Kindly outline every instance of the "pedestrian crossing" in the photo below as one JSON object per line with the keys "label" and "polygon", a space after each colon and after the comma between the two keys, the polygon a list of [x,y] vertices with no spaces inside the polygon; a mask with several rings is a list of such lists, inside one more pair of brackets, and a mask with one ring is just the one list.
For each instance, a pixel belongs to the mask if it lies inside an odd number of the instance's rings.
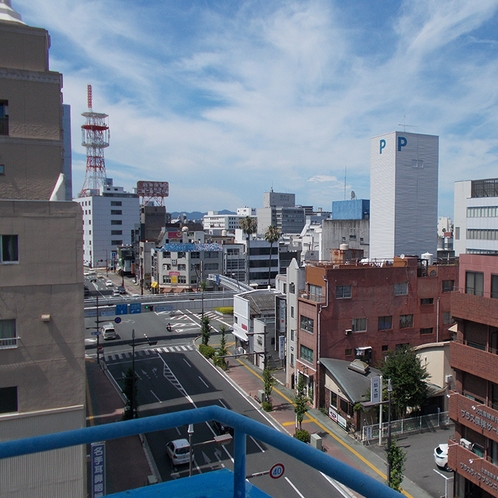
{"label": "pedestrian crossing", "polygon": [[[191,345],[175,345],[177,346],[159,347],[135,351],[135,359],[144,359],[148,357],[153,357],[159,354],[164,353],[180,353],[189,351],[193,351],[197,348]],[[125,360],[131,360],[132,356],[132,352],[125,352],[121,353],[117,353],[105,354],[101,357],[107,362],[113,362]],[[96,354],[88,354],[85,356],[90,357],[96,357]]]}

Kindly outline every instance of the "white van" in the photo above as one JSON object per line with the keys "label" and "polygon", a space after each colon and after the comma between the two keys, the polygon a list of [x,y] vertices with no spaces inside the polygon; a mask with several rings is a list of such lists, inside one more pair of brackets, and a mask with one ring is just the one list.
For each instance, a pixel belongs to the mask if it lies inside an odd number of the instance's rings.
{"label": "white van", "polygon": [[102,325],[101,332],[104,340],[112,339],[116,339],[117,337],[116,330],[115,332],[114,324],[110,323],[109,323]]}

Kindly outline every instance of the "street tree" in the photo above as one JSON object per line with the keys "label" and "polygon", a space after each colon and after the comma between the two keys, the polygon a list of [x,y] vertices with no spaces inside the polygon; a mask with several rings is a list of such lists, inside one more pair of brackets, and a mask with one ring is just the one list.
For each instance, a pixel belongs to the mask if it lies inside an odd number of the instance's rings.
{"label": "street tree", "polygon": [[217,356],[218,354],[217,363],[220,367],[224,370],[226,370],[228,366],[228,363],[225,357],[228,355],[228,349],[226,344],[226,340],[225,336],[227,327],[223,324],[220,328],[221,336],[220,341],[220,345],[218,349]]}
{"label": "street tree", "polygon": [[245,283],[249,285],[249,262],[250,242],[250,238],[252,234],[257,232],[257,219],[247,216],[239,220],[239,225],[242,230],[246,235],[247,237],[246,260]]}
{"label": "street tree", "polygon": [[294,400],[294,410],[296,414],[296,421],[298,425],[299,430],[302,430],[302,423],[304,419],[305,414],[308,412],[309,408],[310,399],[307,395],[305,391],[305,386],[304,377],[300,374],[296,390],[296,394]]}
{"label": "street tree", "polygon": [[273,408],[272,403],[271,396],[273,389],[273,387],[276,381],[273,375],[273,369],[266,365],[263,371],[263,376],[264,400],[262,406],[265,411],[271,411]]}
{"label": "street tree", "polygon": [[403,346],[393,351],[389,351],[379,367],[382,373],[384,379],[391,379],[392,388],[391,399],[392,412],[396,418],[405,418],[409,408],[413,410],[421,407],[428,397],[428,392],[426,380],[429,375],[426,369],[421,363],[419,358],[415,352],[408,346]]}
{"label": "street tree", "polygon": [[404,473],[406,458],[406,452],[402,448],[398,446],[396,439],[393,439],[390,447],[387,452],[388,466],[390,470],[390,476],[388,476],[388,486],[397,491],[401,492],[400,488],[404,477]]}
{"label": "street tree", "polygon": [[203,315],[201,321],[201,336],[202,344],[207,346],[208,345],[211,333],[210,321],[208,315]]}
{"label": "street tree", "polygon": [[273,244],[277,242],[280,238],[281,234],[278,228],[272,225],[270,225],[265,233],[264,237],[266,241],[270,243],[269,265],[268,276],[268,285],[270,285],[271,279],[271,274],[272,254],[272,250]]}

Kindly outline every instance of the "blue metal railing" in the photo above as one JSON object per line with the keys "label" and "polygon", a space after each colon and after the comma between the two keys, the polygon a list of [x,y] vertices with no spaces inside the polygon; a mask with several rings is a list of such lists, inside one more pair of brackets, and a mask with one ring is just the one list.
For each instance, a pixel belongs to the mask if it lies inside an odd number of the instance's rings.
{"label": "blue metal railing", "polygon": [[0,459],[35,453],[106,440],[110,440],[145,433],[163,430],[185,425],[217,420],[234,428],[234,498],[244,498],[246,487],[246,435],[249,435],[276,448],[332,478],[368,498],[400,497],[399,493],[391,489],[384,484],[328,455],[294,438],[244,416],[217,406],[210,406],[201,408],[108,424],[0,443]]}

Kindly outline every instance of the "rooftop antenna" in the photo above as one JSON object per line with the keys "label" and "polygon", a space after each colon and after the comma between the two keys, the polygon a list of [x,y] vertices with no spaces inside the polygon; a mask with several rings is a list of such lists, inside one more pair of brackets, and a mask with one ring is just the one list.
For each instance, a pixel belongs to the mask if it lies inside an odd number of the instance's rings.
{"label": "rooftop antenna", "polygon": [[403,126],[403,131],[406,132],[406,127],[411,127],[415,128],[419,127],[415,125],[410,125],[406,124],[406,115],[404,115],[404,123],[402,124],[398,124],[398,126]]}
{"label": "rooftop antenna", "polygon": [[87,84],[87,98],[88,112],[81,113],[86,119],[85,124],[81,126],[82,132],[82,146],[86,147],[87,151],[86,173],[84,183],[81,191],[78,197],[85,197],[89,195],[91,190],[99,190],[102,192],[106,183],[106,174],[104,154],[104,149],[109,146],[110,131],[107,121],[108,115],[103,113],[97,113],[92,110],[92,86]]}
{"label": "rooftop antenna", "polygon": [[344,183],[344,200],[346,200],[346,196],[347,182],[347,165],[345,165]]}

